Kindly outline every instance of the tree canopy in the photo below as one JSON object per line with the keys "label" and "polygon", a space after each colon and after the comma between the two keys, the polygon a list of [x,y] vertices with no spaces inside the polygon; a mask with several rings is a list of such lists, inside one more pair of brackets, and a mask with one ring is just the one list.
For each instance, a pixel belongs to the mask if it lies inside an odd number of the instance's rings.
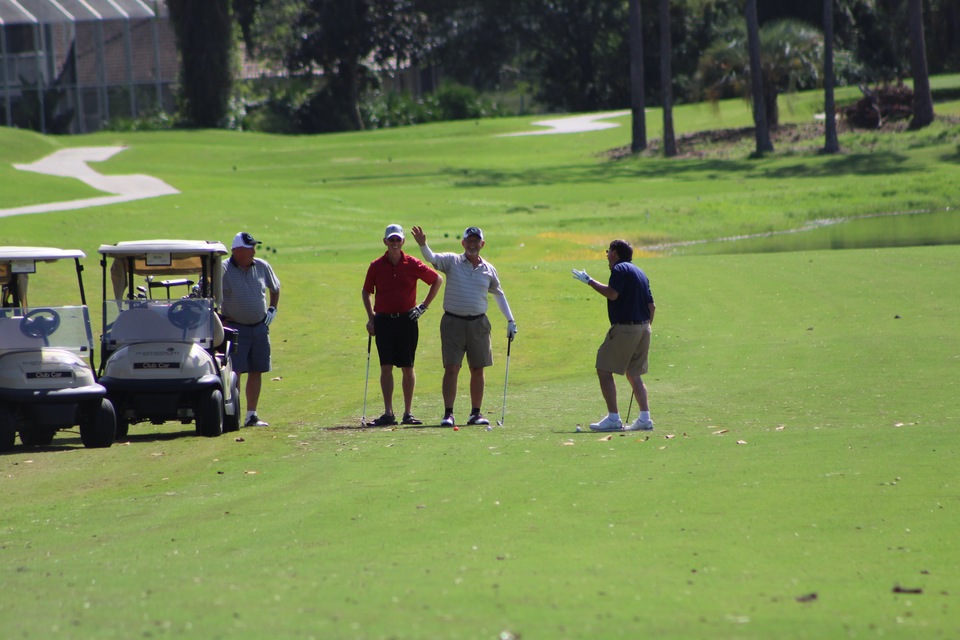
{"label": "tree canopy", "polygon": [[[297,131],[326,131],[364,127],[363,101],[391,74],[408,67],[431,70],[426,90],[437,89],[439,78],[482,91],[522,91],[546,111],[588,111],[631,106],[632,97],[629,1],[625,0],[218,0],[200,3],[171,0],[171,11],[184,12],[187,4],[219,7],[230,1],[250,56],[281,67],[307,89],[306,99],[291,104]],[[665,95],[680,102],[701,99],[705,89],[710,96],[743,95],[749,82],[743,0],[636,0],[640,20],[644,101],[662,101]],[[904,0],[832,0],[836,83],[874,83],[906,77],[912,64],[910,41],[902,36],[907,14]],[[822,80],[824,4],[807,0],[756,0],[761,39],[765,100],[771,125],[777,123],[776,96],[785,91],[816,86]],[[930,43],[957,46],[960,11],[955,0],[923,0],[931,8],[922,15]],[[960,53],[928,57],[932,73],[960,69]],[[186,39],[202,37],[182,24],[179,33],[182,48]],[[662,51],[671,52],[666,66]],[[204,101],[191,96],[187,103]]]}

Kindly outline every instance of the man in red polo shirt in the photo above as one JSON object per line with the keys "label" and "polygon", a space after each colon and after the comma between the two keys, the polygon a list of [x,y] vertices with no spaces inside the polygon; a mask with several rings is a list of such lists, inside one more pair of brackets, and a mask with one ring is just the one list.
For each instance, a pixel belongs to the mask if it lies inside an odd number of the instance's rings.
{"label": "man in red polo shirt", "polygon": [[[401,368],[404,404],[403,425],[423,424],[411,414],[415,382],[414,364],[419,335],[417,319],[425,312],[440,290],[443,280],[442,276],[421,261],[404,253],[402,249],[405,239],[402,227],[396,223],[386,227],[383,242],[387,249],[384,255],[372,262],[368,269],[362,291],[362,300],[368,316],[366,327],[369,334],[375,336],[381,367],[380,381],[385,411],[378,419],[366,423],[370,426],[389,426],[397,424],[393,407],[394,367]],[[422,303],[417,305],[417,284],[420,279],[431,287]],[[376,297],[371,305],[371,296]]]}

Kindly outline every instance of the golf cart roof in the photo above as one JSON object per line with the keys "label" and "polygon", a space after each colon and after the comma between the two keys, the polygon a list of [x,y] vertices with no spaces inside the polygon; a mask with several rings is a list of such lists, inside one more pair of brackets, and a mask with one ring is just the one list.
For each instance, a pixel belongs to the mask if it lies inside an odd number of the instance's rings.
{"label": "golf cart roof", "polygon": [[5,246],[0,246],[0,262],[9,262],[23,260],[36,260],[52,262],[58,260],[66,259],[85,258],[85,253],[80,250],[67,250],[55,248],[45,247]]}
{"label": "golf cart roof", "polygon": [[212,297],[218,309],[222,303],[222,271],[220,265],[224,256],[228,255],[228,251],[222,243],[215,241],[158,239],[153,240],[127,241],[102,245],[97,251],[103,255],[102,263],[104,267],[105,288],[107,259],[113,257],[110,274],[116,299],[136,296],[132,276],[162,276],[204,274],[209,280],[210,288],[205,297]]}
{"label": "golf cart roof", "polygon": [[214,241],[178,240],[162,239],[155,240],[125,241],[111,245],[107,244],[101,245],[97,251],[102,254],[117,257],[132,257],[144,255],[148,253],[168,253],[178,256],[213,254],[227,255],[228,251],[222,243]]}

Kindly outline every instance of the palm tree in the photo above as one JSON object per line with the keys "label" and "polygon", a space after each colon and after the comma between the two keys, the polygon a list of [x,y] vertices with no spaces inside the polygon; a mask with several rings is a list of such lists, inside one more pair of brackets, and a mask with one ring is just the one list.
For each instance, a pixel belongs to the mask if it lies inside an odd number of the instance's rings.
{"label": "palm tree", "polygon": [[642,30],[640,0],[630,0],[629,9],[629,44],[632,126],[631,152],[636,153],[646,149],[647,145],[644,107],[645,103]]}
{"label": "palm tree", "polygon": [[670,9],[670,0],[660,0],[660,52],[663,113],[663,151],[665,157],[674,157],[677,153],[673,124],[672,109],[671,32]]}
{"label": "palm tree", "polygon": [[911,70],[913,78],[913,117],[910,124],[910,129],[917,129],[927,126],[933,122],[934,112],[925,49],[925,39],[922,14],[922,0],[907,0],[909,30],[911,46]]}
{"label": "palm tree", "polygon": [[757,0],[747,0],[745,9],[747,28],[753,108],[755,127],[756,150],[757,156],[774,150],[770,139],[766,116],[760,46],[759,27],[757,12]]}
{"label": "palm tree", "polygon": [[[823,36],[817,29],[801,21],[786,19],[765,24],[759,31],[762,92],[766,118],[771,127],[778,124],[778,97],[781,92],[796,90],[799,86],[808,88],[819,85],[822,59]],[[749,57],[749,42],[746,34],[738,27],[719,39],[706,50],[699,64],[699,75],[709,100],[739,95],[752,96],[752,76],[749,72],[752,67]]]}
{"label": "palm tree", "polygon": [[833,0],[824,0],[824,92],[825,114],[825,145],[823,149],[823,153],[836,153],[840,150],[836,124],[836,114],[834,98],[833,42],[834,38],[833,31]]}

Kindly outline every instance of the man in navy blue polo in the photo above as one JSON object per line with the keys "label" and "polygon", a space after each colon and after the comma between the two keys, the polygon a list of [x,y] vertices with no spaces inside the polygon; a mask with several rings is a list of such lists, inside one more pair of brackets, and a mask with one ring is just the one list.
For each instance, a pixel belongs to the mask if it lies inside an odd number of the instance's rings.
{"label": "man in navy blue polo", "polygon": [[[648,357],[652,331],[652,324],[656,308],[648,279],[645,273],[632,263],[633,249],[629,242],[619,239],[611,242],[606,253],[611,274],[607,286],[593,279],[585,271],[573,270],[573,277],[589,286],[607,299],[608,315],[611,327],[597,353],[596,368],[602,394],[609,414],[589,427],[595,431],[652,430],[647,391],[641,376],[648,372]],[[634,422],[624,427],[618,409],[615,373],[626,376],[637,399],[640,415]]]}

